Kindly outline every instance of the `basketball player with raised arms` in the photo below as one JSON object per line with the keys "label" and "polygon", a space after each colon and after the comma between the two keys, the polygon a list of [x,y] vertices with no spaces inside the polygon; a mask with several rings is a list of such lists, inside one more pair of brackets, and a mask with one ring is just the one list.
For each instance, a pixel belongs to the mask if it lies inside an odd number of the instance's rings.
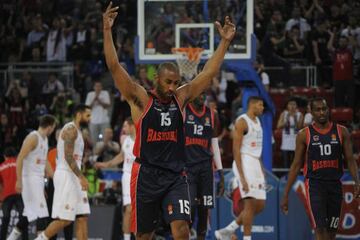
{"label": "basketball player with raised arms", "polygon": [[124,68],[120,65],[113,42],[111,29],[117,14],[118,7],[113,7],[111,2],[103,15],[104,51],[107,65],[111,73],[117,87],[130,106],[132,118],[136,126],[136,136],[134,148],[134,154],[137,158],[132,168],[131,191],[132,215],[132,231],[136,233],[136,239],[151,239],[161,213],[166,222],[170,223],[173,239],[189,239],[190,206],[187,179],[184,170],[185,165],[183,111],[185,105],[203,92],[209,85],[218,72],[230,43],[236,32],[235,26],[227,16],[223,27],[219,22],[215,23],[221,37],[219,45],[200,73],[189,83],[179,87],[180,81],[180,75],[177,66],[173,63],[167,62],[159,65],[155,79],[155,89],[149,92],[132,80]]}
{"label": "basketball player with raised arms", "polygon": [[[28,221],[31,222],[36,221],[36,227],[38,232],[44,230],[47,225],[49,214],[44,193],[45,187],[45,172],[52,177],[53,172],[47,160],[48,146],[48,138],[54,130],[56,125],[56,120],[54,116],[50,115],[43,115],[39,121],[39,128],[36,130],[29,133],[23,143],[16,162],[16,170],[17,174],[16,187],[17,192],[21,193],[24,205],[24,209],[23,216],[26,216]],[[19,228],[15,226],[8,238],[11,240],[17,239],[21,236],[20,226]]]}
{"label": "basketball player with raised arms", "polygon": [[266,197],[265,185],[265,176],[262,165],[261,160],[263,141],[263,132],[259,116],[263,114],[264,106],[263,99],[257,96],[253,96],[248,99],[248,111],[237,118],[235,122],[235,127],[233,131],[233,156],[234,154],[233,171],[235,176],[239,184],[239,188],[244,206],[243,210],[236,219],[227,226],[225,228],[215,231],[215,238],[222,240],[230,240],[231,236],[240,225],[244,226],[243,240],[251,240],[251,230],[254,217],[264,209]]}
{"label": "basketball player with raised arms", "polygon": [[123,163],[122,186],[122,202],[124,209],[122,227],[124,240],[131,240],[130,224],[131,210],[131,205],[130,186],[132,165],[136,158],[133,154],[133,146],[134,148],[136,130],[133,122],[130,116],[124,121],[123,128],[124,132],[127,133],[121,144],[121,151],[116,157],[109,161],[105,162],[99,162],[94,165],[98,168],[109,168],[117,165]]}
{"label": "basketball player with raised arms", "polygon": [[60,133],[57,145],[57,150],[56,169],[54,175],[54,194],[52,212],[52,218],[55,219],[35,240],[47,240],[55,235],[61,230],[72,222],[76,221],[76,238],[79,240],[88,240],[88,234],[87,223],[90,212],[90,208],[87,195],[88,181],[81,171],[82,162],[84,150],[84,142],[81,130],[82,127],[86,127],[89,123],[91,116],[91,107],[81,104],[74,108],[74,120],[64,125]]}
{"label": "basketball player with raised arms", "polygon": [[354,197],[359,199],[360,187],[357,164],[353,156],[351,139],[347,128],[341,125],[330,121],[329,116],[329,109],[325,99],[321,98],[314,98],[310,104],[311,112],[314,122],[310,125],[302,129],[298,134],[296,140],[296,146],[294,160],[291,166],[281,205],[282,210],[286,213],[288,212],[288,197],[290,190],[296,179],[298,173],[302,166],[304,171],[307,208],[309,208],[311,224],[315,232],[316,240],[335,240],[337,230],[339,223],[343,196],[341,178],[343,174],[344,162],[343,157],[346,160],[349,171],[355,182],[355,186]]}

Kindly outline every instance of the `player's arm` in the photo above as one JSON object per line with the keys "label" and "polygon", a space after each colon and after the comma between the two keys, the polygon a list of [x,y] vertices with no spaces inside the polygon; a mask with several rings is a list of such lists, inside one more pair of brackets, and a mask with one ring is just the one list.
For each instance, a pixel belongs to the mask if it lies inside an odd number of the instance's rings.
{"label": "player's arm", "polygon": [[64,151],[65,159],[73,173],[79,178],[81,186],[82,186],[83,190],[87,189],[88,185],[87,181],[85,177],[78,166],[74,158],[74,151],[75,141],[77,137],[77,129],[73,126],[68,126],[67,128],[63,130],[62,136],[59,136],[63,139],[64,143]]}
{"label": "player's arm", "polygon": [[23,162],[26,157],[31,151],[35,149],[38,143],[38,138],[35,134],[31,134],[26,137],[24,141],[20,151],[17,157],[16,166],[16,173],[17,177],[16,184],[16,191],[19,193],[21,193],[22,187],[22,176]]}
{"label": "player's arm", "polygon": [[[233,132],[233,154],[234,158],[238,171],[242,185],[245,186],[247,185],[247,181],[246,181],[242,166],[241,152],[241,148],[244,135],[248,129],[247,124],[245,120],[241,118],[235,122],[235,124]],[[244,186],[245,193],[249,190],[246,191]]]}
{"label": "player's arm", "polygon": [[343,144],[342,143],[343,149],[343,151],[346,162],[347,160],[347,165],[350,173],[352,177],[355,182],[355,197],[360,197],[360,183],[358,173],[358,167],[353,155],[352,144],[352,143],[349,132],[348,131],[346,127],[340,126],[342,134]]}
{"label": "player's arm", "polygon": [[109,168],[117,165],[122,163],[124,160],[124,154],[122,150],[120,153],[115,156],[112,160],[105,162],[99,162],[95,163],[95,167],[98,168]]}
{"label": "player's arm", "polygon": [[210,59],[207,61],[203,69],[190,83],[186,84],[181,87],[177,89],[177,95],[182,106],[191,101],[202,93],[211,83],[213,78],[217,75],[220,68],[222,64],[225,54],[236,31],[235,25],[231,22],[228,16],[225,19],[225,25],[222,27],[220,23],[216,21],[215,24],[221,36],[221,40],[220,43]]}
{"label": "player's arm", "polygon": [[[104,51],[106,63],[108,67],[115,82],[115,84],[118,89],[127,102],[130,104],[133,116],[134,121],[137,121],[140,117],[143,109],[149,98],[145,89],[134,81],[133,81],[124,68],[120,65],[113,41],[112,33],[111,29],[114,23],[117,13],[118,7],[112,7],[111,1],[106,10],[103,14],[103,24],[104,46]],[[137,106],[137,109],[133,109],[134,106]]]}
{"label": "player's arm", "polygon": [[220,131],[219,126],[219,120],[218,115],[216,111],[214,111],[214,123],[213,134],[211,142],[211,145],[213,153],[213,160],[220,177],[220,179],[218,191],[218,195],[223,195],[224,191],[224,179],[223,168],[222,163],[220,150],[219,145],[218,136]]}
{"label": "player's arm", "polygon": [[52,178],[53,178],[54,172],[54,171],[51,166],[49,162],[50,161],[46,161],[45,172],[47,177]]}
{"label": "player's arm", "polygon": [[303,128],[298,134],[296,138],[296,146],[294,158],[293,162],[291,165],[288,176],[288,180],[284,191],[283,198],[281,205],[282,209],[286,214],[288,210],[288,196],[291,188],[295,181],[300,170],[304,163],[304,154],[306,150],[306,132],[308,128]]}

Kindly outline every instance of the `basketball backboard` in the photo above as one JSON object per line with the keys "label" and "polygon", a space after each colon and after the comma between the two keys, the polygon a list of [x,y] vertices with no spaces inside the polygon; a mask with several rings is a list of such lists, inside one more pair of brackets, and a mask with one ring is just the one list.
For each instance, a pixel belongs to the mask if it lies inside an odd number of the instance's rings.
{"label": "basketball backboard", "polygon": [[212,54],[220,41],[220,37],[214,25],[215,21],[223,22],[226,15],[230,16],[236,25],[237,29],[236,35],[231,44],[225,57],[225,60],[230,60],[249,61],[252,57],[253,10],[253,0],[237,0],[233,1],[221,0],[138,0],[138,35],[136,39],[136,63],[159,63],[165,61],[173,61],[178,57],[170,51],[173,48],[192,47],[199,47],[204,49],[202,60],[208,59]]}

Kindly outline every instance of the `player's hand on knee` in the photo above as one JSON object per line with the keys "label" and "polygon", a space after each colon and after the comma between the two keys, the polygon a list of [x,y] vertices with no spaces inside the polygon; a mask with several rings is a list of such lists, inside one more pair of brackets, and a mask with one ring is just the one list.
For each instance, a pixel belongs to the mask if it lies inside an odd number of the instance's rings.
{"label": "player's hand on knee", "polygon": [[112,7],[112,3],[111,1],[103,14],[103,28],[106,29],[110,29],[113,25],[115,19],[118,13],[117,11],[119,7],[118,6],[114,7]]}
{"label": "player's hand on knee", "polygon": [[286,196],[284,195],[281,202],[281,208],[284,214],[287,214],[288,212],[288,196]]}
{"label": "player's hand on knee", "polygon": [[80,179],[80,183],[83,191],[87,191],[89,186],[88,180],[87,180],[85,176],[81,176]]}

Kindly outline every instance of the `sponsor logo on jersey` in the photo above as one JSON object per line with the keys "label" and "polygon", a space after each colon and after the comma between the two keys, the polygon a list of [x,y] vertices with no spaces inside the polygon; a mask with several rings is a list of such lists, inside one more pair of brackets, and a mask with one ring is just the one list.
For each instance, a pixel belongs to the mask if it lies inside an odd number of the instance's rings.
{"label": "sponsor logo on jersey", "polygon": [[193,115],[189,115],[189,120],[192,121],[194,120],[194,116]]}
{"label": "sponsor logo on jersey", "polygon": [[336,134],[332,134],[331,137],[332,141],[336,141],[337,139]]}
{"label": "sponsor logo on jersey", "polygon": [[319,136],[318,135],[314,135],[313,138],[314,141],[319,141]]}
{"label": "sponsor logo on jersey", "polygon": [[172,215],[173,213],[173,207],[170,203],[168,206],[168,211],[169,215]]}
{"label": "sponsor logo on jersey", "polygon": [[149,128],[147,133],[147,142],[167,141],[169,141],[177,142],[177,130],[173,131],[165,131],[163,132],[157,131],[153,129]]}

